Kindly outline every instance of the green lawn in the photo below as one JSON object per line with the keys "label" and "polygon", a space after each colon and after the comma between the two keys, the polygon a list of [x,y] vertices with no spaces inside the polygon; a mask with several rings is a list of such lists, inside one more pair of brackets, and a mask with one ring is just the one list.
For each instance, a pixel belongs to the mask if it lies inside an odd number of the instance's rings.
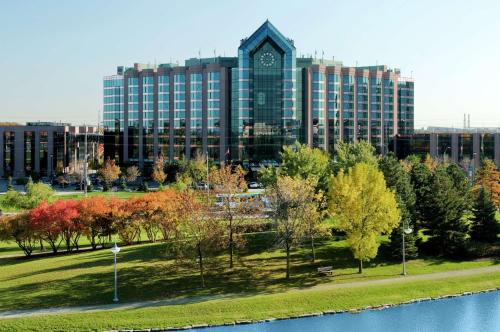
{"label": "green lawn", "polygon": [[254,295],[250,296],[197,302],[188,304],[128,310],[121,310],[81,314],[52,315],[17,319],[10,319],[0,320],[0,331],[83,331],[133,328],[137,329],[144,328],[181,326],[204,323],[219,324],[241,320],[256,320],[274,317],[284,317],[321,311],[360,308],[370,305],[391,304],[398,303],[412,299],[458,293],[468,291],[482,290],[500,286],[500,272],[473,276],[452,278],[429,281],[412,281],[389,285],[349,288],[345,289],[293,291],[283,293],[267,295]]}
{"label": "green lawn", "polygon": [[[207,270],[207,287],[203,289],[199,287],[199,276],[194,262],[176,262],[168,252],[166,244],[149,244],[126,247],[119,253],[120,298],[124,302],[213,294],[243,293],[249,295],[262,293],[279,292],[293,288],[303,288],[325,283],[341,283],[385,278],[399,275],[401,271],[401,264],[386,259],[383,250],[377,259],[366,265],[363,275],[357,274],[357,266],[344,240],[328,240],[318,246],[316,264],[311,264],[308,248],[302,248],[293,252],[292,278],[288,281],[284,280],[285,270],[285,263],[283,251],[272,247],[273,233],[248,236],[248,247],[237,256],[234,270],[227,269],[228,257],[224,253],[206,262]],[[0,258],[0,310],[18,309],[110,303],[112,298],[113,268],[113,259],[109,249],[92,252],[28,259]],[[418,259],[408,263],[409,274],[418,274],[486,266],[499,263],[493,260],[455,261],[436,259]],[[336,275],[333,279],[318,276],[316,272],[317,266],[333,265]]]}
{"label": "green lawn", "polygon": [[[141,192],[130,192],[119,191],[115,192],[89,192],[88,195],[90,197],[97,196],[110,197],[114,197],[122,199],[127,199],[133,196],[141,196],[145,193]],[[84,195],[82,192],[74,193],[56,192],[56,198],[61,199],[80,199],[84,197]],[[5,212],[17,212],[18,210],[17,208],[13,208],[4,204],[4,195],[0,195],[0,209]]]}

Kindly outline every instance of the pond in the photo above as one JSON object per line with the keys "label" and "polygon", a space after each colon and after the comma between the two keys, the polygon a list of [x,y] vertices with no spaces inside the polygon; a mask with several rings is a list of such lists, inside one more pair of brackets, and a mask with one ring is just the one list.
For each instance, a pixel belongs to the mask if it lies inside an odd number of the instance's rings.
{"label": "pond", "polygon": [[500,331],[500,291],[491,292],[432,301],[428,301],[392,307],[384,310],[369,310],[356,314],[346,313],[276,321],[246,325],[228,326],[202,329],[199,331],[214,332],[259,332],[263,331],[284,332],[292,332],[305,331],[309,332],[336,331],[449,331]]}

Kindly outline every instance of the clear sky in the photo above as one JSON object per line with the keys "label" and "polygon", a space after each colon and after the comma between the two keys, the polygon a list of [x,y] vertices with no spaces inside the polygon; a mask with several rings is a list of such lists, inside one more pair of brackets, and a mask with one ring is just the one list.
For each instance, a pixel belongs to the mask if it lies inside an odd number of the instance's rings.
{"label": "clear sky", "polygon": [[183,64],[184,59],[199,55],[212,57],[215,48],[218,55],[236,56],[240,39],[248,36],[268,18],[287,37],[294,39],[298,55],[324,52],[325,57],[343,61],[345,65],[363,65],[384,64],[401,69],[404,76],[414,76],[416,83],[416,127],[429,125],[462,126],[464,113],[471,113],[471,126],[500,126],[499,86],[500,70],[500,1],[491,0],[441,1],[331,1],[255,0],[249,1],[223,0],[132,1],[104,0],[56,1],[0,0],[0,121],[65,121],[75,123],[96,123],[102,104],[102,76],[115,73],[117,65],[131,65],[135,62],[149,63],[176,62]]}

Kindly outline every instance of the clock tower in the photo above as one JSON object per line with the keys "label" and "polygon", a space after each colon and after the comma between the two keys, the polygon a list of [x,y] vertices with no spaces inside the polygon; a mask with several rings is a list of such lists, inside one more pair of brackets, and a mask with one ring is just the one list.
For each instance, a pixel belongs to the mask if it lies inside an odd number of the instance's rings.
{"label": "clock tower", "polygon": [[242,40],[238,53],[238,100],[237,107],[233,107],[231,133],[235,140],[231,141],[232,155],[249,162],[274,161],[284,145],[289,145],[300,138],[301,116],[296,113],[296,63],[295,48],[292,41],[284,36],[267,20],[256,32],[246,39]]}

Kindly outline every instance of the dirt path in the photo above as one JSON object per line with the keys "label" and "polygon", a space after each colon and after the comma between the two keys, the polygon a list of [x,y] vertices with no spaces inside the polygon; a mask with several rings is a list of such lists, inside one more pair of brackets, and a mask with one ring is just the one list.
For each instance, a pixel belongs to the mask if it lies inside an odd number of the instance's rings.
{"label": "dirt path", "polygon": [[[239,294],[228,294],[224,295],[203,296],[163,300],[113,304],[67,307],[25,310],[13,310],[0,312],[0,319],[11,318],[17,318],[44,315],[53,314],[78,313],[123,309],[135,309],[159,306],[174,305],[228,298],[237,298]],[[303,289],[292,289],[287,292],[301,292],[315,290],[326,290],[348,288],[375,285],[380,285],[422,280],[428,280],[443,279],[451,277],[459,277],[500,271],[500,265],[495,265],[486,267],[451,271],[409,276],[404,277],[400,276],[377,280],[373,280],[336,284],[325,284]]]}

